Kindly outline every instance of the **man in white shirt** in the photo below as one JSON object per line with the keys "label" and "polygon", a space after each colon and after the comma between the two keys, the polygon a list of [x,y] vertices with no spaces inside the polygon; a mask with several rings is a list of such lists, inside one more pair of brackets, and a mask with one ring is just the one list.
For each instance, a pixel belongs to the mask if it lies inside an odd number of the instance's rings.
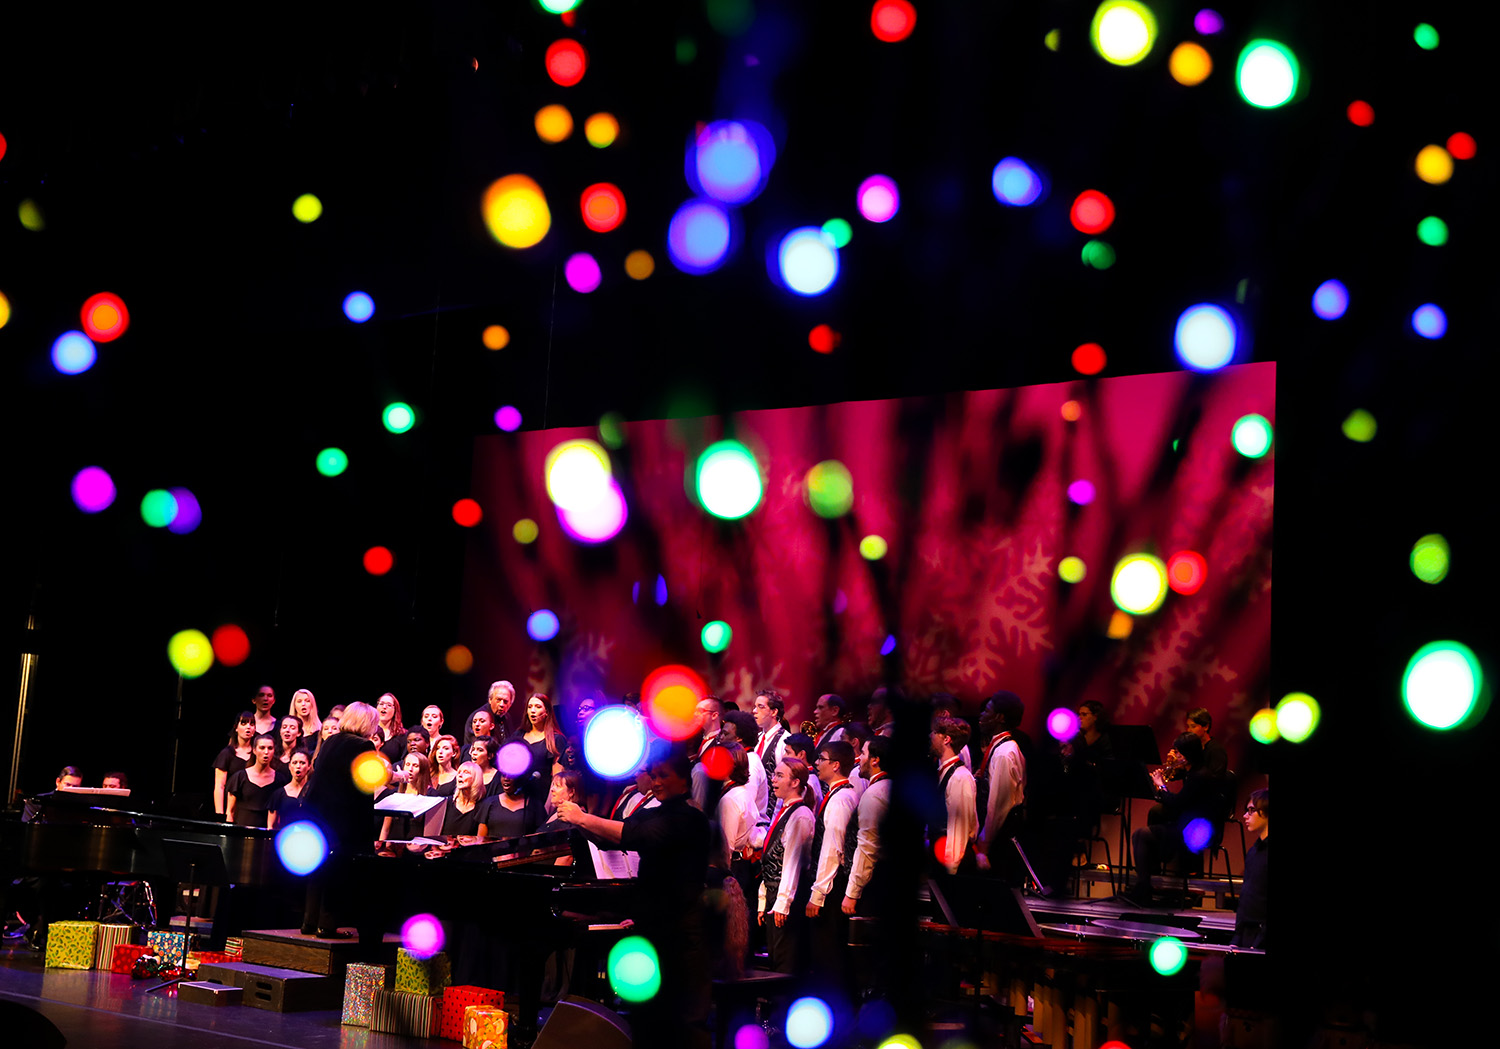
{"label": "man in white shirt", "polygon": [[979,716],[980,731],[990,735],[981,766],[981,776],[985,779],[987,791],[982,828],[976,847],[978,866],[986,871],[997,858],[1003,857],[1001,870],[1008,882],[1019,882],[1019,862],[1009,844],[1010,839],[1019,834],[1025,797],[1026,770],[1024,757],[1009,730],[1018,726],[1024,711],[1024,703],[1014,693],[1003,691],[994,694],[986,702]]}
{"label": "man in white shirt", "polygon": [[938,762],[939,784],[944,796],[947,816],[944,844],[939,856],[949,874],[957,874],[962,866],[972,868],[975,864],[970,844],[978,831],[975,778],[963,765],[958,753],[968,741],[970,730],[967,722],[947,717],[939,717],[931,732],[931,749]]}
{"label": "man in white shirt", "polygon": [[[643,765],[636,773],[633,784],[626,787],[612,807],[607,819],[622,821],[636,811],[655,807],[660,804],[653,795],[648,765]],[[638,853],[614,849],[600,849],[595,842],[589,841],[589,847],[597,878],[603,879],[634,878],[638,876],[639,858]]]}
{"label": "man in white shirt", "polygon": [[[841,905],[844,915],[854,915],[874,877],[877,890],[871,897],[878,897],[881,879],[875,875],[880,855],[880,831],[890,802],[891,786],[889,776],[881,767],[893,748],[888,737],[876,737],[865,744],[861,757],[860,766],[869,783],[858,805],[858,828],[852,850],[847,832],[845,838],[846,854],[852,851],[849,880]],[[879,899],[872,899],[869,910],[878,910]]]}
{"label": "man in white shirt", "polygon": [[[761,762],[768,783],[771,773],[784,755],[785,742],[790,733],[785,717],[785,703],[781,696],[773,690],[768,689],[757,693],[751,712],[758,730],[752,758]],[[766,811],[769,816],[770,802],[768,791],[766,806]]]}
{"label": "man in white shirt", "polygon": [[[748,750],[753,745],[759,735],[753,715],[745,711],[731,710],[723,714],[720,742],[725,745],[733,741]],[[768,806],[769,792],[768,778],[761,762],[751,752],[748,756],[748,780],[750,792],[754,799],[758,813],[764,814]]]}
{"label": "man in white shirt", "polygon": [[816,748],[826,743],[845,738],[845,729],[850,717],[847,701],[836,694],[823,694],[816,702],[813,719],[817,729]]}
{"label": "man in white shirt", "polygon": [[722,706],[717,696],[710,695],[700,699],[695,708],[695,715],[700,727],[700,733],[690,752],[692,763],[690,782],[690,799],[693,806],[712,817],[714,807],[717,803],[717,792],[711,791],[712,781],[703,765],[703,758],[711,746],[718,742],[722,727]]}
{"label": "man in white shirt", "polygon": [[812,920],[812,950],[815,967],[825,976],[843,985],[847,983],[846,947],[848,942],[848,920],[836,903],[843,898],[850,870],[845,858],[845,839],[848,834],[858,834],[857,799],[848,777],[855,763],[853,747],[843,741],[833,741],[819,749],[815,769],[825,788],[824,798],[816,809],[813,841],[814,881],[805,914]]}

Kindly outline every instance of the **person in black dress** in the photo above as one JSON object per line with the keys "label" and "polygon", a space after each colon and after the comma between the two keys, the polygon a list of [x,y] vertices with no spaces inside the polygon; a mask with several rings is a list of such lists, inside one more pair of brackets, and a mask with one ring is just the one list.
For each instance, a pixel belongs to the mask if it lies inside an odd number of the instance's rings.
{"label": "person in black dress", "polygon": [[521,777],[506,776],[502,773],[500,777],[500,791],[486,798],[481,808],[479,822],[479,836],[490,838],[511,838],[534,832],[538,826],[536,810],[525,794],[525,780]]}
{"label": "person in black dress", "polygon": [[225,811],[225,791],[228,778],[234,772],[248,767],[254,763],[253,742],[255,735],[255,715],[249,711],[243,711],[238,715],[227,744],[214,760],[214,807],[216,815],[223,816]]}
{"label": "person in black dress", "polygon": [[545,694],[537,693],[529,698],[526,708],[526,729],[521,738],[531,750],[530,778],[528,789],[534,798],[544,802],[550,790],[551,776],[561,770],[561,757],[564,741],[558,731],[551,701]]}
{"label": "person in black dress", "polygon": [[[302,928],[304,934],[337,935],[339,912],[360,916],[360,941],[362,950],[378,951],[382,937],[381,916],[362,880],[353,876],[351,857],[371,847],[372,800],[355,782],[351,774],[352,763],[362,754],[375,752],[370,737],[376,727],[378,714],[367,703],[350,703],[342,713],[339,731],[325,740],[305,793],[305,810],[327,837],[331,855],[309,878]],[[324,891],[333,884],[339,886],[336,893]]]}
{"label": "person in black dress", "polygon": [[282,773],[273,766],[276,744],[271,736],[260,736],[254,742],[254,764],[249,768],[236,771],[226,782],[226,820],[237,826],[267,828],[271,797],[283,782]]}
{"label": "person in black dress", "polygon": [[293,755],[289,763],[290,780],[281,784],[273,793],[268,806],[270,815],[269,828],[273,830],[299,819],[304,806],[304,794],[307,780],[311,770],[311,759],[306,750],[299,749]]}
{"label": "person in black dress", "polygon": [[292,754],[302,747],[302,722],[290,714],[281,719],[278,728],[279,745],[275,757],[275,765],[289,776],[289,764]]}
{"label": "person in black dress", "polygon": [[[425,819],[396,814],[387,814],[377,811],[376,816],[381,825],[376,844],[377,853],[382,856],[394,856],[399,854],[395,847],[389,845],[389,841],[408,841],[423,834]],[[398,786],[390,786],[378,793],[375,799],[377,803],[396,793],[426,795],[431,787],[430,764],[426,756],[420,753],[408,753],[403,763],[404,783]],[[406,846],[406,850],[421,851],[418,846]]]}
{"label": "person in black dress", "polygon": [[[441,833],[444,838],[471,838],[478,835],[481,811],[480,806],[484,799],[484,788],[481,769],[475,762],[466,762],[460,767],[453,792],[445,803],[444,819]],[[428,858],[437,858],[451,851],[451,846],[434,847],[428,851]]]}

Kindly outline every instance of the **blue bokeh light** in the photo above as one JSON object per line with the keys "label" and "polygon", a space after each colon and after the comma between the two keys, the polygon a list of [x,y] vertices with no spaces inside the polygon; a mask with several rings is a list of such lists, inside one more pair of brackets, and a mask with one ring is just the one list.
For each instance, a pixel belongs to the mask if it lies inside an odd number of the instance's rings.
{"label": "blue bokeh light", "polygon": [[1212,837],[1212,826],[1206,818],[1196,818],[1187,823],[1183,830],[1183,841],[1187,849],[1192,852],[1200,852],[1207,848]]}
{"label": "blue bokeh light", "polygon": [[94,344],[80,331],[69,331],[64,333],[55,340],[51,349],[51,357],[54,367],[63,374],[78,374],[88,370],[96,362],[97,354]]}
{"label": "blue bokeh light", "polygon": [[372,298],[367,293],[360,291],[355,291],[346,296],[342,304],[343,312],[348,319],[355,323],[364,323],[372,317],[375,310],[375,305]]}
{"label": "blue bokeh light", "polygon": [[687,175],[690,186],[703,195],[726,204],[737,205],[749,202],[763,189],[775,157],[774,145],[766,128],[752,121],[716,121],[703,128],[687,151]]}
{"label": "blue bokeh light", "polygon": [[329,850],[326,838],[320,829],[310,821],[300,820],[286,825],[277,832],[274,841],[276,853],[285,868],[295,875],[305,875],[317,870],[328,856]]}
{"label": "blue bokeh light", "polygon": [[992,173],[992,191],[999,202],[1010,206],[1023,207],[1036,203],[1043,193],[1044,185],[1041,176],[1022,160],[1014,157],[1006,157],[997,164]]}
{"label": "blue bokeh light", "polygon": [[1414,330],[1421,336],[1428,339],[1439,339],[1445,335],[1447,328],[1447,319],[1443,310],[1435,304],[1429,303],[1418,307],[1412,314],[1411,323]]}
{"label": "blue bokeh light", "polygon": [[655,601],[658,606],[664,606],[667,604],[669,597],[668,587],[664,576],[659,574],[656,580],[654,596]]}
{"label": "blue bokeh light", "polygon": [[527,633],[534,641],[543,642],[553,639],[559,633],[560,625],[558,616],[549,609],[539,609],[529,616],[527,622]]}
{"label": "blue bokeh light", "polygon": [[669,224],[668,237],[668,255],[676,268],[693,275],[702,275],[713,271],[723,264],[730,252],[732,240],[732,230],[729,215],[722,206],[711,201],[699,199],[687,202],[678,209]]}
{"label": "blue bokeh light", "polygon": [[803,296],[813,296],[823,294],[836,282],[839,272],[839,257],[831,236],[818,227],[810,226],[794,229],[781,239],[777,252],[777,264],[781,280],[790,291]]}
{"label": "blue bokeh light", "polygon": [[1202,372],[1212,372],[1224,367],[1233,360],[1237,343],[1237,328],[1231,315],[1221,307],[1210,304],[1199,304],[1190,307],[1181,314],[1175,327],[1174,340],[1177,357],[1189,369]]}
{"label": "blue bokeh light", "polygon": [[788,1009],[784,1030],[788,1043],[796,1049],[815,1049],[827,1042],[833,1031],[833,1015],[828,1005],[821,999],[809,996],[797,999]]}
{"label": "blue bokeh light", "polygon": [[583,747],[585,761],[594,772],[605,779],[616,779],[628,776],[639,766],[644,756],[647,742],[645,728],[638,714],[624,706],[609,706],[597,713],[589,722],[584,733]]}
{"label": "blue bokeh light", "polygon": [[1340,280],[1330,279],[1319,285],[1312,298],[1312,308],[1315,315],[1324,320],[1335,320],[1341,318],[1346,313],[1349,303],[1349,295],[1346,287]]}
{"label": "blue bokeh light", "polygon": [[895,635],[889,634],[885,639],[880,650],[881,656],[889,656],[895,651],[897,644]]}

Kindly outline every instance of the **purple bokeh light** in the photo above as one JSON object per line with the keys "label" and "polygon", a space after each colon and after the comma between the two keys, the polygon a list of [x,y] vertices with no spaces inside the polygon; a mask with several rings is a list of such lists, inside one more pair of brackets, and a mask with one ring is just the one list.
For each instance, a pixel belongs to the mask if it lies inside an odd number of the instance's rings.
{"label": "purple bokeh light", "polygon": [[[628,507],[617,480],[610,478],[608,493],[598,504],[584,511],[571,511],[555,506],[559,522],[566,533],[576,541],[592,544],[602,543],[616,536],[624,527],[628,518]],[[664,595],[665,587],[664,581],[658,589],[658,594]]]}
{"label": "purple bokeh light", "polygon": [[1194,27],[1197,32],[1205,36],[1214,35],[1222,31],[1224,27],[1224,20],[1218,13],[1211,9],[1201,9],[1194,17]]}
{"label": "purple bokeh light", "polygon": [[80,510],[86,513],[98,513],[110,506],[116,498],[117,492],[115,484],[109,474],[98,466],[89,466],[78,472],[73,479],[71,486],[72,498]]}
{"label": "purple bokeh light", "polygon": [[431,914],[417,914],[408,919],[402,926],[401,933],[403,947],[410,953],[418,958],[425,959],[432,957],[443,949],[445,938],[441,923]]}
{"label": "purple bokeh light", "polygon": [[1079,730],[1079,722],[1076,712],[1066,707],[1059,707],[1050,712],[1047,719],[1047,729],[1049,734],[1060,741],[1066,741],[1076,736]]}
{"label": "purple bokeh light", "polygon": [[601,283],[602,275],[598,262],[589,253],[578,253],[569,257],[565,264],[564,273],[566,281],[574,291],[585,294],[596,290]]}
{"label": "purple bokeh light", "polygon": [[877,174],[865,179],[860,185],[857,192],[857,206],[862,216],[869,221],[883,224],[896,216],[900,206],[899,190],[895,182],[887,176]]}
{"label": "purple bokeh light", "polygon": [[755,1024],[746,1024],[737,1030],[734,1039],[734,1049],[769,1049],[769,1038],[764,1028]]}
{"label": "purple bokeh light", "polygon": [[494,418],[495,425],[504,432],[513,432],[521,427],[522,417],[520,411],[512,405],[501,406],[495,413]]}
{"label": "purple bokeh light", "polygon": [[1073,481],[1068,487],[1067,492],[1069,500],[1078,505],[1086,505],[1092,502],[1096,494],[1095,486],[1091,481],[1084,479]]}
{"label": "purple bokeh light", "polygon": [[505,744],[496,755],[496,766],[500,773],[509,777],[517,777],[525,775],[531,765],[531,753],[529,747],[523,742],[516,741]]}
{"label": "purple bokeh light", "polygon": [[1203,818],[1195,818],[1184,827],[1183,834],[1184,844],[1190,852],[1199,852],[1208,847],[1212,837],[1212,826],[1208,820]]}
{"label": "purple bokeh light", "polygon": [[167,525],[168,530],[175,534],[184,535],[193,532],[202,523],[202,513],[200,504],[192,492],[184,488],[177,487],[168,489],[177,502],[177,514]]}

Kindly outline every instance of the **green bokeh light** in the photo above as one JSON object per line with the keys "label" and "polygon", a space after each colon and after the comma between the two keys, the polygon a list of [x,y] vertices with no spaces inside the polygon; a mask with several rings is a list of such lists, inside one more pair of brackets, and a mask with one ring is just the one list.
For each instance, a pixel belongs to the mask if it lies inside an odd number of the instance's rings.
{"label": "green bokeh light", "polygon": [[1100,270],[1106,270],[1113,266],[1117,256],[1114,248],[1106,242],[1101,240],[1090,240],[1084,246],[1081,254],[1082,262],[1088,267]]}
{"label": "green bokeh light", "polygon": [[1355,409],[1342,423],[1343,434],[1349,439],[1359,443],[1366,443],[1374,439],[1377,429],[1376,419],[1370,412],[1364,409]]}
{"label": "green bokeh light", "polygon": [[540,5],[546,12],[554,14],[563,14],[578,7],[582,0],[539,0]]}
{"label": "green bokeh light", "polygon": [[1276,729],[1281,737],[1292,743],[1300,743],[1309,738],[1317,728],[1321,717],[1321,707],[1311,695],[1301,692],[1293,692],[1283,697],[1276,707]]}
{"label": "green bokeh light", "polygon": [[720,620],[716,620],[706,624],[701,630],[701,641],[704,649],[710,653],[720,653],[729,645],[732,639],[732,630],[727,622]]}
{"label": "green bokeh light", "polygon": [[1444,220],[1436,216],[1427,216],[1420,221],[1417,227],[1417,234],[1422,243],[1431,246],[1441,246],[1447,243],[1449,236],[1448,226]]}
{"label": "green bokeh light", "polygon": [[1243,99],[1252,106],[1265,109],[1277,108],[1289,102],[1295,97],[1300,77],[1300,69],[1297,59],[1291,50],[1279,42],[1265,39],[1255,39],[1246,44],[1239,57],[1236,70],[1236,86]]}
{"label": "green bokeh light", "polygon": [[833,241],[834,247],[840,249],[846,246],[852,238],[852,228],[849,222],[840,218],[834,218],[825,222],[821,227],[823,231],[828,234]]}
{"label": "green bokeh light", "polygon": [[809,469],[805,479],[805,491],[808,504],[817,515],[826,519],[837,518],[849,512],[853,504],[852,474],[843,464],[835,460],[828,460],[814,465]]}
{"label": "green bokeh light", "polygon": [[881,536],[872,534],[862,538],[859,544],[859,553],[867,560],[873,561],[883,559],[889,551],[888,542]]}
{"label": "green bokeh light", "polygon": [[676,62],[681,65],[691,64],[697,57],[697,44],[692,38],[683,37],[676,40],[675,51]]}
{"label": "green bokeh light", "polygon": [[1448,573],[1450,565],[1450,549],[1446,540],[1441,534],[1427,534],[1418,539],[1414,545],[1410,557],[1410,566],[1413,573],[1419,580],[1431,584],[1440,583]]}
{"label": "green bokeh light", "polygon": [[1086,575],[1086,564],[1080,557],[1070,555],[1061,559],[1058,568],[1058,575],[1064,582],[1075,584],[1082,581]]}
{"label": "green bokeh light", "polygon": [[1188,957],[1187,947],[1175,937],[1163,936],[1152,942],[1149,952],[1150,964],[1157,973],[1164,976],[1174,975],[1184,967]]}
{"label": "green bokeh light", "polygon": [[1271,425],[1265,417],[1257,414],[1249,414],[1237,420],[1232,429],[1232,442],[1237,452],[1247,458],[1255,459],[1263,457],[1271,449],[1273,434]]}
{"label": "green bokeh light", "polygon": [[1047,32],[1044,37],[1044,44],[1049,50],[1054,52],[1058,51],[1060,44],[1060,31],[1056,29],[1052,29]]}
{"label": "green bokeh light", "polygon": [[145,523],[151,527],[160,528],[170,525],[176,518],[178,511],[177,499],[169,492],[158,488],[146,493],[141,502],[141,516]]}
{"label": "green bokeh light", "polygon": [[602,416],[598,425],[598,430],[601,441],[606,447],[612,450],[617,450],[625,444],[625,418],[621,413],[611,411],[606,413]]}
{"label": "green bokeh light", "polygon": [[321,215],[323,211],[323,205],[318,197],[310,193],[305,193],[295,199],[292,206],[292,211],[296,219],[304,224],[316,221]]}
{"label": "green bokeh light", "polygon": [[1478,720],[1474,715],[1484,713],[1481,704],[1485,690],[1482,667],[1472,650],[1459,641],[1434,641],[1419,649],[1407,664],[1402,683],[1403,701],[1412,717],[1422,725],[1440,730],[1464,727]]}
{"label": "green bokeh light", "polygon": [[176,671],[185,678],[196,678],[207,672],[213,664],[214,657],[212,645],[208,637],[196,629],[189,629],[178,632],[172,636],[167,647],[169,660]]}
{"label": "green bokeh light", "polygon": [[1269,708],[1263,708],[1251,716],[1249,723],[1249,732],[1253,739],[1262,744],[1268,745],[1275,742],[1280,738],[1275,711]]}
{"label": "green bokeh light", "polygon": [[710,445],[699,457],[695,473],[695,485],[699,502],[711,515],[728,520],[740,519],[752,512],[760,503],[764,488],[759,467],[752,453],[739,441],[725,440]]}
{"label": "green bokeh light", "polygon": [[657,952],[651,942],[640,936],[629,936],[616,943],[609,953],[607,967],[611,987],[621,999],[631,1002],[644,1002],[655,996],[660,987],[661,977]]}
{"label": "green bokeh light", "polygon": [[415,423],[415,413],[407,403],[397,401],[385,406],[382,417],[385,428],[392,433],[399,434],[409,431]]}
{"label": "green bokeh light", "polygon": [[705,0],[705,14],[710,25],[721,34],[728,37],[739,37],[747,31],[755,20],[756,12],[753,0]]}
{"label": "green bokeh light", "polygon": [[1435,27],[1428,23],[1419,23],[1414,30],[1413,37],[1418,46],[1425,50],[1435,50],[1439,45],[1440,39],[1439,34]]}
{"label": "green bokeh light", "polygon": [[329,447],[319,452],[316,461],[317,470],[322,476],[331,477],[340,475],[347,469],[349,461],[347,454],[337,447]]}

